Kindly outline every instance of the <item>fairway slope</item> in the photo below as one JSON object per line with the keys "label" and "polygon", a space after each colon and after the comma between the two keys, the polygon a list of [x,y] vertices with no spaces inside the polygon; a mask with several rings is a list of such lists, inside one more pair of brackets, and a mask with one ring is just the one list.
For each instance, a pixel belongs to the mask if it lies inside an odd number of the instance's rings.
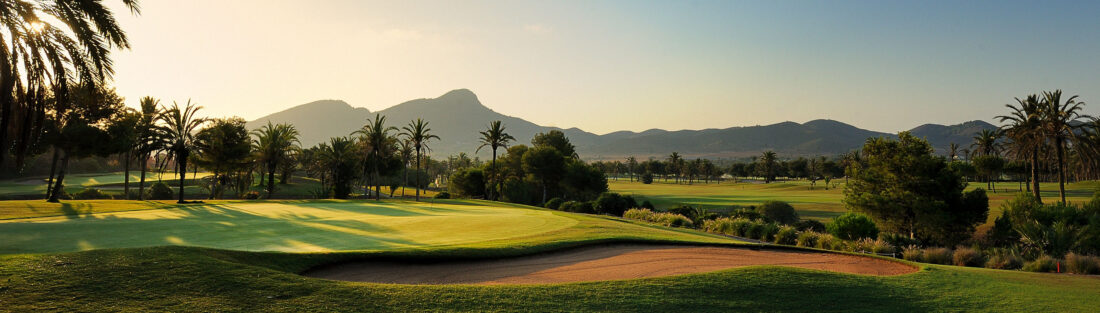
{"label": "fairway slope", "polygon": [[305,272],[304,276],[337,280],[380,283],[417,284],[538,284],[631,279],[709,272],[747,266],[772,265],[867,275],[897,275],[917,272],[917,268],[902,263],[873,258],[832,253],[693,246],[620,244],[586,247],[516,258],[455,262],[355,262],[322,267]]}

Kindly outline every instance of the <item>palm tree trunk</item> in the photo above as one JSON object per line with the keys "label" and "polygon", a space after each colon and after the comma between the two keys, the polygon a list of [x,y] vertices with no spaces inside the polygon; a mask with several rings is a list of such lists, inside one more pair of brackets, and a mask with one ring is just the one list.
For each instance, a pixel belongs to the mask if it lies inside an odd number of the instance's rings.
{"label": "palm tree trunk", "polygon": [[62,151],[63,155],[61,161],[61,165],[58,170],[58,175],[57,179],[54,183],[53,191],[47,201],[55,203],[59,202],[60,191],[63,191],[63,182],[66,172],[67,165],[69,158],[68,152]]}
{"label": "palm tree trunk", "polygon": [[496,186],[496,171],[497,173],[496,166],[496,150],[494,147],[492,150],[492,163],[491,168],[492,172],[490,175],[490,180],[489,193],[489,200],[497,200],[493,196],[493,192]]}
{"label": "palm tree trunk", "polygon": [[416,201],[420,201],[420,188],[421,186],[419,173],[421,156],[419,147],[416,150],[416,163],[416,186],[414,186],[415,194],[415,199]]}
{"label": "palm tree trunk", "polygon": [[12,112],[15,106],[13,94],[16,79],[13,74],[13,66],[8,50],[9,47],[4,43],[2,34],[0,36],[0,152],[0,166],[2,166],[7,155],[8,147],[9,124],[11,119]]}
{"label": "palm tree trunk", "polygon": [[59,149],[55,147],[53,150],[52,157],[51,167],[49,173],[49,177],[47,185],[46,195],[47,199],[52,198],[53,185],[57,164],[59,160]]}
{"label": "palm tree trunk", "polygon": [[1039,148],[1034,146],[1033,151],[1031,158],[1031,174],[1032,192],[1037,202],[1041,204],[1042,200],[1040,192],[1039,180],[1038,161],[1038,156]]}
{"label": "palm tree trunk", "polygon": [[144,188],[146,176],[148,156],[142,152],[141,158],[142,156],[141,163],[141,171],[139,185],[139,195],[138,200],[145,200],[144,195]]}
{"label": "palm tree trunk", "polygon": [[1059,140],[1056,144],[1057,164],[1059,184],[1059,191],[1062,205],[1066,205],[1065,187],[1065,183],[1066,177],[1065,173],[1064,148],[1064,141]]}
{"label": "palm tree trunk", "polygon": [[129,192],[130,188],[129,184],[130,178],[130,167],[131,151],[129,150],[125,152],[124,167],[124,199],[130,200],[130,194]]}
{"label": "palm tree trunk", "polygon": [[406,159],[403,165],[403,176],[404,176],[401,188],[402,194],[402,198],[404,197],[406,188],[408,182],[408,178],[407,165],[408,164],[407,159]]}
{"label": "palm tree trunk", "polygon": [[185,203],[184,196],[184,188],[186,176],[187,153],[180,149],[181,151],[177,153],[177,163],[178,170],[177,170],[179,178],[178,203]]}
{"label": "palm tree trunk", "polygon": [[273,196],[274,186],[274,182],[275,178],[274,177],[277,166],[277,163],[269,163],[268,170],[267,184],[268,194],[268,199],[271,199]]}

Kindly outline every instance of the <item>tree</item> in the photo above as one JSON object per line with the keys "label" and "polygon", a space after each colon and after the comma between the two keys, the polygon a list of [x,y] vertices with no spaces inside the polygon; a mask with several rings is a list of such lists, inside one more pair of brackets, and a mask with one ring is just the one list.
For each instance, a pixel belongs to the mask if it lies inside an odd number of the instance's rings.
{"label": "tree", "polygon": [[249,167],[251,163],[251,140],[243,118],[228,118],[226,119],[214,119],[210,121],[209,126],[197,132],[194,143],[196,153],[194,160],[195,166],[200,166],[212,172],[210,188],[211,192],[210,199],[222,198],[224,192],[224,188],[241,170]]}
{"label": "tree", "polygon": [[330,178],[333,197],[339,199],[345,199],[349,197],[351,190],[351,184],[355,179],[355,175],[358,171],[357,166],[361,163],[358,159],[356,153],[354,140],[346,137],[333,137],[327,144],[323,143],[318,146],[318,158],[320,168],[327,172]]}
{"label": "tree", "polygon": [[635,175],[635,171],[638,166],[638,162],[636,158],[634,156],[630,156],[627,160],[627,163],[626,163],[630,177],[630,181],[633,182],[634,180]]}
{"label": "tree", "polygon": [[[45,120],[48,109],[44,94],[51,92],[60,98],[54,110],[58,119],[63,119],[69,108],[66,98],[70,88],[70,79],[78,79],[80,84],[103,86],[113,73],[110,53],[113,48],[128,49],[129,39],[116,21],[112,12],[99,1],[27,0],[0,0],[0,28],[7,30],[0,37],[0,99],[0,167],[4,164],[13,144],[18,167],[22,167],[22,160],[44,131],[46,124],[60,122]],[[140,13],[136,0],[121,0],[134,15]],[[21,122],[13,125],[12,121],[17,113],[25,113]],[[17,137],[9,136],[13,130]]]}
{"label": "tree", "polygon": [[[370,194],[369,189],[372,184],[377,184],[378,182],[380,167],[384,155],[388,150],[387,144],[391,142],[390,132],[399,130],[395,127],[389,127],[385,126],[386,117],[379,114],[375,116],[374,120],[370,121],[359,130],[353,133],[361,136],[360,143],[365,149],[367,155],[363,158],[364,164],[363,170],[372,169],[369,179],[372,182],[365,185],[364,194],[368,199]],[[380,200],[380,187],[376,187],[376,200]]]}
{"label": "tree", "polygon": [[141,116],[137,126],[137,143],[136,152],[139,158],[140,163],[139,200],[145,200],[145,182],[149,158],[149,154],[162,148],[164,144],[163,137],[161,133],[161,129],[157,125],[161,112],[159,105],[159,100],[147,96],[140,99]]}
{"label": "tree", "polygon": [[59,111],[59,120],[61,127],[53,141],[54,148],[60,151],[60,164],[57,168],[57,178],[49,192],[48,202],[60,202],[59,194],[63,191],[64,181],[70,158],[82,158],[94,155],[104,156],[115,153],[114,147],[111,143],[110,134],[105,130],[117,113],[121,112],[123,107],[122,98],[118,96],[114,89],[109,89],[92,84],[82,84],[65,90],[66,98],[71,100],[70,106],[62,115]]}
{"label": "tree", "polygon": [[[421,151],[426,150],[430,151],[426,144],[430,139],[439,139],[441,138],[431,133],[431,129],[427,127],[429,123],[418,118],[402,128],[407,139],[411,142],[416,153],[416,170],[419,174],[420,166]],[[420,175],[416,175],[416,182],[417,188],[415,189],[416,197],[416,201],[419,201],[420,189]]]}
{"label": "tree", "polygon": [[499,187],[499,180],[496,163],[497,155],[497,150],[502,147],[507,148],[508,143],[516,139],[504,131],[505,128],[500,120],[489,123],[488,130],[480,132],[481,136],[480,140],[481,144],[475,152],[479,152],[481,148],[489,147],[492,152],[491,172],[489,177],[490,184],[488,184],[488,199],[495,199],[493,196],[493,186]]}
{"label": "tree", "polygon": [[997,155],[984,155],[973,158],[972,162],[975,168],[982,177],[984,177],[987,184],[987,189],[991,190],[995,193],[996,192],[995,185],[995,181],[1000,175],[1005,165],[1005,160]]}
{"label": "tree", "polygon": [[973,137],[974,142],[971,146],[972,150],[977,154],[974,156],[984,156],[997,155],[1001,149],[1001,145],[998,143],[999,135],[998,130],[986,129],[980,131],[977,135]]}
{"label": "tree", "polygon": [[876,225],[871,219],[864,215],[848,212],[833,219],[830,223],[826,225],[826,230],[831,234],[841,239],[848,240],[857,240],[865,238],[875,238],[879,231]]}
{"label": "tree", "polygon": [[1058,174],[1061,204],[1066,205],[1065,187],[1066,175],[1066,145],[1084,124],[1075,122],[1079,119],[1092,118],[1081,113],[1084,109],[1085,102],[1077,101],[1078,96],[1074,95],[1062,102],[1062,90],[1057,90],[1053,92],[1044,92],[1040,105],[1041,126],[1047,140],[1054,144]]}
{"label": "tree", "polygon": [[778,165],[778,161],[777,154],[770,150],[763,153],[762,157],[760,158],[759,163],[761,166],[761,175],[764,176],[765,183],[771,183],[775,178],[775,173]]}
{"label": "tree", "polygon": [[552,130],[548,132],[536,134],[533,138],[531,142],[533,146],[538,147],[546,146],[554,148],[565,157],[579,159],[575,147],[564,134],[564,133],[558,130]]}
{"label": "tree", "polygon": [[771,220],[781,224],[790,225],[797,223],[799,221],[799,217],[793,206],[785,202],[779,201],[766,201],[756,208],[757,213],[758,212],[763,216]]}
{"label": "tree", "polygon": [[191,103],[190,98],[182,109],[175,101],[172,107],[166,107],[162,109],[163,113],[160,118],[163,123],[163,131],[167,143],[166,147],[170,151],[175,154],[175,159],[179,176],[179,185],[178,190],[179,196],[178,203],[187,203],[184,199],[184,188],[187,166],[187,162],[194,140],[194,135],[197,129],[205,123],[206,119],[195,117],[196,113],[203,107]]}
{"label": "tree", "polygon": [[107,128],[107,131],[111,139],[111,150],[118,155],[123,164],[123,195],[124,199],[129,199],[130,193],[130,162],[132,159],[132,155],[138,144],[138,136],[137,129],[141,118],[140,114],[129,108],[122,108],[113,118]]}
{"label": "tree", "polygon": [[[676,183],[679,183],[679,174],[681,171],[682,163],[683,159],[678,152],[673,152],[668,156],[668,161],[667,172],[676,175]],[[667,183],[667,176],[666,181]]]}
{"label": "tree", "polygon": [[949,156],[948,161],[954,161],[957,159],[959,146],[957,143],[952,142],[949,146]]}
{"label": "tree", "polygon": [[400,141],[399,153],[402,160],[403,177],[402,186],[402,197],[405,193],[405,188],[408,184],[408,173],[407,168],[410,164],[410,161],[413,156],[413,147],[411,142],[408,139]]}
{"label": "tree", "polygon": [[1016,98],[1018,106],[1010,104],[1004,105],[1011,110],[1010,114],[996,117],[1003,123],[1009,123],[1001,127],[1002,131],[1010,138],[1018,153],[1030,160],[1031,182],[1031,188],[1032,194],[1038,202],[1042,204],[1039,181],[1039,157],[1040,149],[1044,147],[1044,138],[1042,110],[1038,96],[1033,94],[1022,99]]}
{"label": "tree", "polygon": [[299,133],[293,125],[283,123],[275,124],[269,122],[260,128],[251,133],[255,137],[252,144],[257,153],[257,161],[262,164],[267,173],[267,190],[269,199],[273,197],[274,189],[274,175],[279,166],[285,166],[291,164],[293,154],[300,150]]}
{"label": "tree", "polygon": [[908,233],[910,238],[921,238],[947,245],[953,245],[969,237],[977,224],[984,222],[988,214],[988,199],[983,189],[964,192],[967,182],[960,174],[950,168],[943,158],[934,156],[932,147],[925,140],[917,138],[907,132],[900,132],[897,140],[882,138],[871,138],[863,145],[861,162],[854,166],[852,178],[845,190],[844,204],[851,211],[866,214],[881,228],[893,233]]}
{"label": "tree", "polygon": [[556,184],[561,178],[565,164],[565,159],[559,151],[548,146],[537,146],[525,152],[522,158],[524,171],[532,175],[539,180],[543,190],[543,194],[541,203],[545,203],[547,199],[548,190],[551,184]]}

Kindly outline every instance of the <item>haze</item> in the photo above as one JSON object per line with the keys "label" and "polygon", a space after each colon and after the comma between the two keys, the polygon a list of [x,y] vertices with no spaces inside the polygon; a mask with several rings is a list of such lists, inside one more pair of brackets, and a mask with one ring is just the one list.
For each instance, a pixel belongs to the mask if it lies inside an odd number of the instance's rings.
{"label": "haze", "polygon": [[[1100,59],[1095,57],[1100,47],[1100,5],[1095,2],[992,2],[772,1],[681,1],[664,3],[633,1],[321,1],[192,0],[142,2],[143,16],[133,17],[120,8],[115,9],[134,49],[116,54],[116,85],[132,106],[143,95],[182,102],[190,98],[205,106],[207,115],[254,118],[317,99],[338,99],[376,111],[411,99],[435,97],[455,88],[469,88],[491,109],[544,125],[581,128],[598,134],[619,130],[720,128],[828,118],[874,130],[892,132],[927,123],[954,123],[977,119],[991,121],[1013,97],[1060,88],[1091,103],[1100,102]],[[1087,113],[1096,115],[1098,106],[1091,105]]]}

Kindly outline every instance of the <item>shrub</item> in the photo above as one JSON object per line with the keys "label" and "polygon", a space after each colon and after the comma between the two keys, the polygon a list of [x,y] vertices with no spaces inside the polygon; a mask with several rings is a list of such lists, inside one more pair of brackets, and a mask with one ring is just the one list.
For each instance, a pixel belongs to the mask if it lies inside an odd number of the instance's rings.
{"label": "shrub", "polygon": [[902,258],[909,261],[919,262],[922,261],[923,255],[923,250],[919,246],[911,245],[904,248],[902,252]]}
{"label": "shrub", "polygon": [[484,173],[480,168],[465,168],[457,171],[452,174],[448,181],[448,191],[458,196],[470,198],[479,198],[484,196],[486,181]]}
{"label": "shrub", "polygon": [[1100,257],[1076,254],[1072,252],[1065,255],[1065,272],[1079,274],[1100,274]]}
{"label": "shrub", "polygon": [[624,218],[640,220],[672,227],[692,227],[693,225],[692,221],[681,215],[665,212],[656,212],[646,209],[631,209],[624,212],[623,216]]}
{"label": "shrub", "polygon": [[765,217],[775,222],[786,225],[794,224],[799,221],[798,215],[793,207],[788,203],[780,201],[766,201],[755,209],[756,211]]}
{"label": "shrub", "polygon": [[642,208],[646,209],[653,210],[655,209],[654,205],[648,200],[643,200],[643,201],[639,207]]}
{"label": "shrub", "polygon": [[628,205],[621,195],[617,193],[603,193],[595,200],[594,211],[600,214],[605,214],[617,216],[622,216],[625,210],[629,208]]}
{"label": "shrub", "polygon": [[780,226],[775,236],[775,243],[785,245],[794,245],[799,235],[797,230],[793,227],[784,225],[785,226]]}
{"label": "shrub", "polygon": [[563,211],[578,213],[595,213],[593,207],[592,202],[565,201],[559,208]]}
{"label": "shrub", "polygon": [[637,208],[638,204],[633,196],[629,195],[627,195],[622,197],[625,205],[625,209]]}
{"label": "shrub", "polygon": [[650,184],[652,183],[654,178],[652,173],[648,173],[648,172],[641,176],[641,180],[643,184]]}
{"label": "shrub", "polygon": [[742,208],[740,207],[736,207],[729,212],[729,217],[734,218],[740,218],[750,220],[764,220],[771,221],[769,219],[755,210],[755,207]]}
{"label": "shrub", "polygon": [[820,249],[831,250],[843,250],[845,247],[845,242],[842,240],[830,234],[822,234],[818,236],[817,241],[815,247]]}
{"label": "shrub", "polygon": [[668,209],[667,212],[682,215],[690,219],[695,220],[698,218],[696,209],[688,205],[681,204],[674,207]]}
{"label": "shrub", "polygon": [[929,248],[924,250],[922,254],[922,262],[936,264],[950,265],[953,261],[952,254],[953,254],[951,249],[939,247],[935,247],[933,248]]}
{"label": "shrub", "polygon": [[449,199],[451,198],[451,194],[449,192],[445,191],[441,191],[434,196],[435,199]]}
{"label": "shrub", "polygon": [[986,268],[997,269],[1004,269],[1008,270],[1021,268],[1023,264],[1023,259],[1015,249],[999,248],[993,248],[987,254],[988,256],[985,265]]}
{"label": "shrub", "polygon": [[578,202],[576,206],[574,207],[577,209],[576,213],[583,213],[592,214],[596,213],[594,206],[595,208],[594,202],[590,201],[581,201],[583,202]]}
{"label": "shrub", "polygon": [[793,225],[800,231],[822,232],[826,232],[826,225],[816,220],[801,220]]}
{"label": "shrub", "polygon": [[862,252],[880,254],[893,254],[896,250],[894,246],[882,239],[864,238],[852,243],[852,250],[856,252]]}
{"label": "shrub", "polygon": [[879,232],[878,238],[883,240],[887,242],[896,247],[920,246],[921,244],[920,240],[910,238],[906,235],[894,233]]}
{"label": "shrub", "polygon": [[103,199],[110,199],[113,198],[109,195],[104,193],[98,189],[94,188],[86,188],[72,195],[72,198],[78,200]]}
{"label": "shrub", "polygon": [[1041,255],[1036,259],[1030,262],[1025,263],[1021,270],[1035,272],[1057,272],[1057,263],[1061,261],[1046,255]]}
{"label": "shrub", "polygon": [[147,199],[154,200],[170,200],[175,197],[174,193],[171,187],[166,184],[162,182],[157,182],[150,186],[149,191]]}
{"label": "shrub", "polygon": [[809,231],[805,231],[800,233],[796,239],[796,246],[805,247],[815,247],[817,243],[819,235],[818,233]]}
{"label": "shrub", "polygon": [[559,210],[564,201],[560,198],[556,197],[552,198],[545,203],[545,208],[553,210]]}
{"label": "shrub", "polygon": [[755,238],[765,242],[770,242],[774,241],[775,236],[779,230],[779,225],[774,223],[770,223],[758,222],[762,225],[758,231],[758,236],[759,237]]}
{"label": "shrub", "polygon": [[984,265],[985,261],[982,253],[978,250],[968,247],[963,247],[961,246],[956,248],[953,254],[953,264],[957,266],[961,266],[978,267]]}
{"label": "shrub", "polygon": [[876,238],[879,230],[871,219],[864,215],[849,212],[837,217],[831,222],[827,224],[826,228],[830,234],[839,238],[847,240],[856,240],[864,238]]}
{"label": "shrub", "polygon": [[247,193],[244,196],[245,199],[254,200],[259,199],[260,197],[260,193],[257,191],[251,191]]}

